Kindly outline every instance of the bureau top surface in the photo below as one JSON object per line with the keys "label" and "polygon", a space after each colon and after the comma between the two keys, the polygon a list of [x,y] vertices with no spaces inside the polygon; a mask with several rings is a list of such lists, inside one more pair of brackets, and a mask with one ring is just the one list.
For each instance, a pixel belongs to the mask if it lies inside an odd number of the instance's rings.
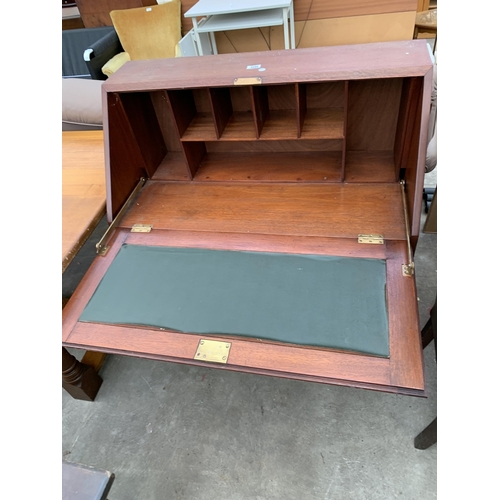
{"label": "bureau top surface", "polygon": [[236,78],[260,78],[262,84],[276,84],[306,82],[423,76],[432,68],[432,61],[427,42],[423,40],[404,41],[286,50],[226,54],[191,57],[135,61],[129,61],[103,84],[103,92],[149,91],[165,89],[193,88],[212,86],[233,86]]}

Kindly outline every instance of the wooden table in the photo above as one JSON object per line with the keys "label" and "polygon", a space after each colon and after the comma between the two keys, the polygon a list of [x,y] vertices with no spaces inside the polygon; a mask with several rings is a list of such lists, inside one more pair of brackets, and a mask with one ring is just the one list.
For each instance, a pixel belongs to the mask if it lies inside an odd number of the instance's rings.
{"label": "wooden table", "polygon": [[76,254],[81,248],[104,215],[105,211],[105,185],[103,131],[67,131],[62,133],[62,271],[64,272]]}
{"label": "wooden table", "polygon": [[[104,156],[103,131],[64,131],[62,135],[62,269],[63,273],[81,248],[104,215],[106,194],[105,189]],[[88,352],[80,362],[63,347],[62,359],[63,387],[76,399],[93,400],[102,382],[97,372],[102,364],[105,355]]]}

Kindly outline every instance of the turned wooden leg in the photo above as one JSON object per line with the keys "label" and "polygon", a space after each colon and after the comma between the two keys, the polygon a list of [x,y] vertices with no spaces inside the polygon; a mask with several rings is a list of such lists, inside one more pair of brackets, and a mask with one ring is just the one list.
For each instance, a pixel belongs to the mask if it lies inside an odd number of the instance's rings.
{"label": "turned wooden leg", "polygon": [[102,380],[94,369],[90,366],[85,365],[80,362],[63,347],[62,350],[62,386],[73,398],[93,402],[102,383]]}
{"label": "turned wooden leg", "polygon": [[424,450],[428,448],[437,442],[437,416],[419,435],[415,438],[414,443],[415,448],[422,450]]}

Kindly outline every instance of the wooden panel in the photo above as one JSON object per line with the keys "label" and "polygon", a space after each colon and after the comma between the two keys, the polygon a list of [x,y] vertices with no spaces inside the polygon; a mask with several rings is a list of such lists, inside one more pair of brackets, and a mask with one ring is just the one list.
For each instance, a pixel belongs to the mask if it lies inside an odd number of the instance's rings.
{"label": "wooden panel", "polygon": [[211,152],[250,153],[262,153],[267,152],[272,153],[299,152],[317,152],[340,151],[342,148],[342,140],[323,139],[315,140],[296,139],[292,140],[279,140],[274,140],[241,140],[240,142],[230,141],[207,142],[207,151]]}
{"label": "wooden panel", "polygon": [[211,88],[209,91],[211,108],[217,139],[221,137],[224,130],[233,112],[229,88]]}
{"label": "wooden panel", "polygon": [[300,138],[302,134],[302,130],[304,122],[307,109],[306,84],[296,84],[295,89],[296,98],[297,128],[297,136]]}
{"label": "wooden panel", "polygon": [[422,102],[430,102],[430,97],[432,81],[432,70],[422,79],[405,79],[403,88],[395,148],[395,159],[399,164],[403,176],[406,182],[406,195],[407,195],[411,237],[414,248],[420,229],[420,212],[422,203],[423,175],[427,146],[429,109],[422,109]]}
{"label": "wooden panel", "polygon": [[344,111],[339,109],[326,108],[320,109],[316,109],[308,108],[306,113],[301,135],[302,139],[343,139],[345,134],[344,127]]}
{"label": "wooden panel", "polygon": [[189,88],[184,90],[167,91],[168,100],[176,123],[179,136],[182,137],[184,133],[196,115],[197,111],[192,91]]}
{"label": "wooden panel", "polygon": [[234,233],[222,233],[186,231],[155,230],[149,233],[129,233],[126,241],[130,244],[140,244],[154,246],[163,246],[197,248],[204,248],[216,250],[257,251],[302,254],[329,255],[335,255],[343,257],[351,257],[384,259],[386,255],[385,245],[363,245],[358,243],[356,239],[348,239],[274,235]]}
{"label": "wooden panel", "polygon": [[355,16],[361,16],[373,14],[377,14],[392,13],[416,10],[417,0],[337,0],[333,1],[329,0],[294,0],[294,14],[297,21]]}
{"label": "wooden panel", "polygon": [[[391,371],[391,383],[396,386],[420,388],[425,387],[423,364],[423,352],[421,346],[418,309],[415,282],[413,278],[403,276],[401,266],[402,256],[405,256],[405,241],[399,242],[387,242],[387,278],[391,285],[388,289],[388,300],[389,332],[399,332],[398,336],[390,335]],[[407,255],[403,263],[408,263]]]}
{"label": "wooden panel", "polygon": [[402,83],[402,79],[378,79],[380,80],[360,81],[350,81],[349,86],[349,100],[347,132],[347,150],[376,151],[387,151],[393,149],[394,144]]}
{"label": "wooden panel", "polygon": [[[319,19],[338,18],[354,16],[363,16],[377,14],[395,13],[409,11],[415,12],[417,9],[417,0],[385,0],[381,1],[369,0],[294,0],[294,13],[295,21],[303,21]],[[192,26],[192,22],[190,18],[185,18],[184,15],[198,0],[182,0],[182,28],[184,33],[190,30]],[[423,0],[418,0],[419,6]],[[418,10],[426,10],[423,7]]]}
{"label": "wooden panel", "polygon": [[155,110],[160,129],[162,133],[167,149],[170,152],[174,151],[177,152],[181,151],[181,146],[171,108],[167,101],[167,94],[162,90],[150,93],[153,106]]}
{"label": "wooden panel", "polygon": [[[414,279],[403,277],[400,273],[400,265],[405,246],[404,242],[387,243],[388,259],[388,305],[391,355],[389,359],[360,355],[320,348],[312,348],[269,342],[263,342],[231,337],[215,337],[219,340],[230,340],[232,344],[228,365],[209,365],[210,367],[313,381],[417,395],[425,395]],[[177,246],[192,243],[199,245],[203,234],[156,231],[149,234],[135,234],[119,231],[106,257],[98,257],[63,311],[63,345],[159,360],[207,366],[193,359],[198,343],[202,336],[141,327],[103,325],[77,322],[79,317],[123,242],[136,244]],[[373,252],[373,256],[384,257],[386,246],[369,246],[343,240],[306,238],[290,238],[271,236],[267,242],[279,250],[298,249],[298,253],[309,253],[313,250],[319,254],[330,254],[337,251],[342,255],[349,254],[349,248],[359,248],[364,254]],[[248,249],[257,244],[259,250],[267,251],[265,237],[257,236],[258,241],[241,234],[218,235],[205,232],[207,240],[202,243],[202,248],[210,248],[212,244]],[[411,304],[408,308],[399,309],[401,304]]]}
{"label": "wooden panel", "polygon": [[256,138],[259,138],[265,122],[269,114],[269,110],[268,91],[267,87],[263,86],[254,86],[250,87],[252,103],[252,107],[255,124]]}
{"label": "wooden panel", "polygon": [[[112,93],[107,95],[107,106],[105,106],[106,114],[103,119],[105,133],[106,169],[106,196],[107,216],[109,223],[113,220],[138,183],[141,177],[145,176],[146,165],[140,149],[134,134],[134,129],[130,123],[119,94]],[[106,127],[106,121],[113,123],[112,127]]]}
{"label": "wooden panel", "polygon": [[[415,23],[415,11],[385,14],[367,15],[353,17],[333,18],[295,22],[295,31],[296,47],[301,48],[359,44],[404,40],[409,40],[413,38]],[[229,31],[222,33],[216,33],[217,48],[220,54],[229,53],[274,50],[284,50],[283,27],[278,27]]]}
{"label": "wooden panel", "polygon": [[[232,338],[210,336],[214,340],[231,340],[231,351],[228,363],[225,367],[238,371],[245,367],[247,372],[260,373],[264,370],[289,374],[304,375],[310,377],[317,377],[323,380],[333,379],[334,383],[354,381],[390,386],[389,360],[380,358],[317,349],[248,341]],[[207,364],[193,359],[200,341],[204,336],[143,328],[126,327],[85,323],[77,323],[65,345],[92,345],[94,349],[99,348],[114,352],[149,358],[154,354],[165,360],[200,366],[220,367],[219,365]]]}
{"label": "wooden panel", "polygon": [[396,182],[398,179],[395,174],[393,151],[383,151],[369,152],[351,151],[346,153],[346,169],[345,178],[346,182]]}
{"label": "wooden panel", "polygon": [[182,145],[185,158],[187,164],[192,178],[195,176],[200,164],[206,153],[206,148],[204,142],[183,142]]}
{"label": "wooden panel", "polygon": [[308,83],[306,87],[307,99],[307,108],[315,108],[322,109],[326,107],[329,108],[337,108],[341,109],[344,108],[345,88],[344,82],[340,81],[335,82],[321,83]]}
{"label": "wooden panel", "polygon": [[122,94],[120,98],[129,121],[142,156],[144,160],[144,164],[148,177],[152,177],[156,169],[166,154],[167,150],[151,99],[150,93],[140,93],[136,94]]}
{"label": "wooden panel", "polygon": [[[155,228],[182,230],[306,236],[356,238],[359,233],[383,234],[387,239],[405,239],[400,188],[398,184],[339,184],[307,185],[297,184],[235,185],[220,183],[204,183],[178,184],[153,182],[146,185],[133,206],[122,221],[122,227],[130,227],[135,223],[152,224]],[[164,208],[168,202],[168,211]]]}
{"label": "wooden panel", "polygon": [[250,155],[243,153],[224,154],[218,153],[208,153],[197,172],[195,180],[200,181],[222,181],[245,182],[265,181],[274,182],[278,181],[285,182],[340,182],[341,152],[321,152],[295,152],[275,154],[255,153]]}
{"label": "wooden panel", "polygon": [[[236,77],[258,76],[263,78],[263,85],[314,81],[318,82],[378,78],[392,78],[412,76],[423,76],[432,67],[426,42],[422,39],[378,44],[364,44],[339,47],[320,47],[300,50],[272,51],[257,53],[223,54],[218,57],[198,57],[195,65],[190,57],[154,60],[155,72],[151,72],[151,63],[147,61],[130,61],[125,65],[111,78],[103,83],[104,92],[136,90],[156,90],[164,88],[180,89],[185,87],[187,83],[212,87],[223,86],[232,87]],[[264,73],[244,69],[257,62],[267,69]],[[233,110],[238,110],[233,99]],[[199,77],[200,73],[204,75],[203,81]]]}
{"label": "wooden panel", "polygon": [[64,271],[102,218],[105,212],[105,179],[103,131],[67,131],[62,133],[62,271]]}
{"label": "wooden panel", "polygon": [[411,138],[416,126],[418,107],[418,103],[422,90],[422,80],[419,78],[409,78],[403,80],[399,113],[398,118],[394,150],[396,172],[399,176],[399,169],[407,169],[410,152]]}
{"label": "wooden panel", "polygon": [[342,143],[342,168],[341,179],[344,183],[346,176],[346,167],[347,145],[347,126],[348,120],[349,98],[349,82],[345,80],[344,87],[344,92],[343,115],[343,135],[344,139]]}
{"label": "wooden panel", "polygon": [[109,13],[113,10],[136,8],[156,4],[156,0],[76,0],[76,3],[86,29],[101,26],[113,26]]}

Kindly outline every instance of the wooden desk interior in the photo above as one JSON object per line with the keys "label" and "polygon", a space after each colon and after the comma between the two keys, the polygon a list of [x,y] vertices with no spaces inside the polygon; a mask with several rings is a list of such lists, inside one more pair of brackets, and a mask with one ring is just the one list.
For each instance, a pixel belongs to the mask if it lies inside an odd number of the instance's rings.
{"label": "wooden desk interior", "polygon": [[[339,350],[219,335],[210,338],[231,343],[230,359],[212,367],[423,396],[425,387],[414,276],[404,276],[403,266],[410,263],[419,234],[432,64],[425,40],[347,47],[329,47],[280,52],[271,52],[131,62],[104,84],[105,147],[108,221],[115,219],[142,178],[148,179],[109,237],[107,254],[97,257],[63,314],[63,345],[195,365],[204,365],[194,357],[200,341],[207,337],[192,333],[145,326],[78,321],[123,244],[151,246],[323,255],[384,260],[386,268],[386,299],[390,355],[386,358]],[[383,235],[380,244],[360,244],[359,234]],[[134,224],[152,225],[151,233],[130,232]],[[266,68],[265,73],[246,69],[256,61]]]}

